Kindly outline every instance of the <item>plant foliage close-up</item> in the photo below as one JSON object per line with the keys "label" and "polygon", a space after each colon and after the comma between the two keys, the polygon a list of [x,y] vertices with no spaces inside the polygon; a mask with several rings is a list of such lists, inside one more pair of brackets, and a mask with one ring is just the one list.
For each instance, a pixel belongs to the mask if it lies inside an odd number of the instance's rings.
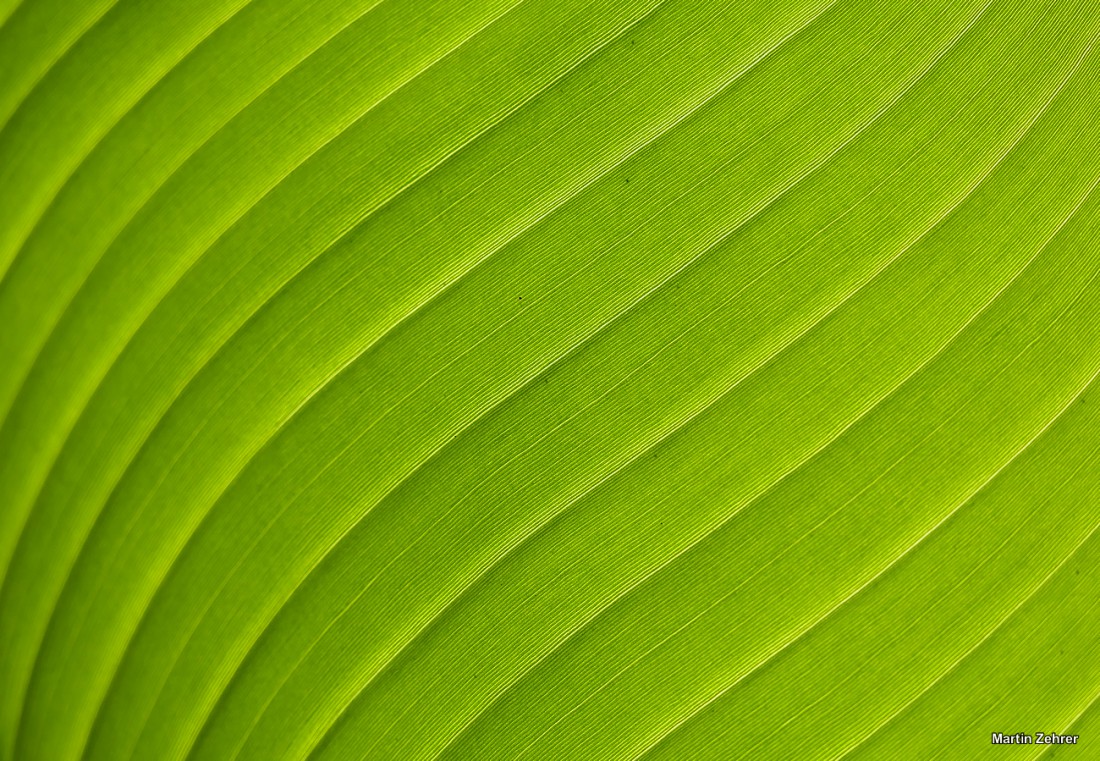
{"label": "plant foliage close-up", "polygon": [[395,761],[1100,759],[1100,2],[1078,0],[0,0],[0,761]]}

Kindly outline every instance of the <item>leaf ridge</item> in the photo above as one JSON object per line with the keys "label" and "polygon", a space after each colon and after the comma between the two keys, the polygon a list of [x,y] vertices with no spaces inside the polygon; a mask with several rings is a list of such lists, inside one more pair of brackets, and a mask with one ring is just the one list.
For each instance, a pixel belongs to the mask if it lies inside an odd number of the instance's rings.
{"label": "leaf ridge", "polygon": [[[69,182],[90,153],[95,150],[112,130],[156,87],[185,61],[209,38],[251,4],[254,0],[236,0],[243,3],[210,29],[191,45],[151,83],[143,94],[135,99],[93,143],[85,155],[78,159],[72,170],[56,185],[56,189],[49,193],[49,198],[30,224],[20,240],[10,243],[14,253],[3,253],[7,260],[0,275],[0,288],[2,288],[7,276],[23,250],[26,241],[53,201]],[[17,108],[10,119],[0,129],[0,142],[4,141],[6,130],[21,108]],[[102,17],[92,27],[98,27]]]}

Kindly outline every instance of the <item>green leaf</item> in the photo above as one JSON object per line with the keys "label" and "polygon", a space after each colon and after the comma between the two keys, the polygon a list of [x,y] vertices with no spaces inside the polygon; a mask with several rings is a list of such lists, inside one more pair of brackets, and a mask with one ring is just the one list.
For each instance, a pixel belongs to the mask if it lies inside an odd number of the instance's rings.
{"label": "green leaf", "polygon": [[[0,760],[147,759],[871,759],[1095,757],[1100,743],[1100,192],[1100,12],[1094,0],[261,0],[0,0]],[[1070,735],[1076,745],[997,744],[997,736]]]}

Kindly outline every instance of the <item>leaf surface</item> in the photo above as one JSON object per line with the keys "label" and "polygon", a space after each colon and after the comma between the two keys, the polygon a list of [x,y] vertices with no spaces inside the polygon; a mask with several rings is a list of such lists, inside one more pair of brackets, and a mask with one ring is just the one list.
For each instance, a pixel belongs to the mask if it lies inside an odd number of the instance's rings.
{"label": "leaf surface", "polygon": [[[0,678],[0,759],[921,759],[1082,755],[1100,739],[1100,418],[1100,120],[1100,13],[1092,0],[798,0],[788,3],[693,0],[163,0],[0,0]],[[992,734],[1080,734],[1078,746],[995,746]]]}

